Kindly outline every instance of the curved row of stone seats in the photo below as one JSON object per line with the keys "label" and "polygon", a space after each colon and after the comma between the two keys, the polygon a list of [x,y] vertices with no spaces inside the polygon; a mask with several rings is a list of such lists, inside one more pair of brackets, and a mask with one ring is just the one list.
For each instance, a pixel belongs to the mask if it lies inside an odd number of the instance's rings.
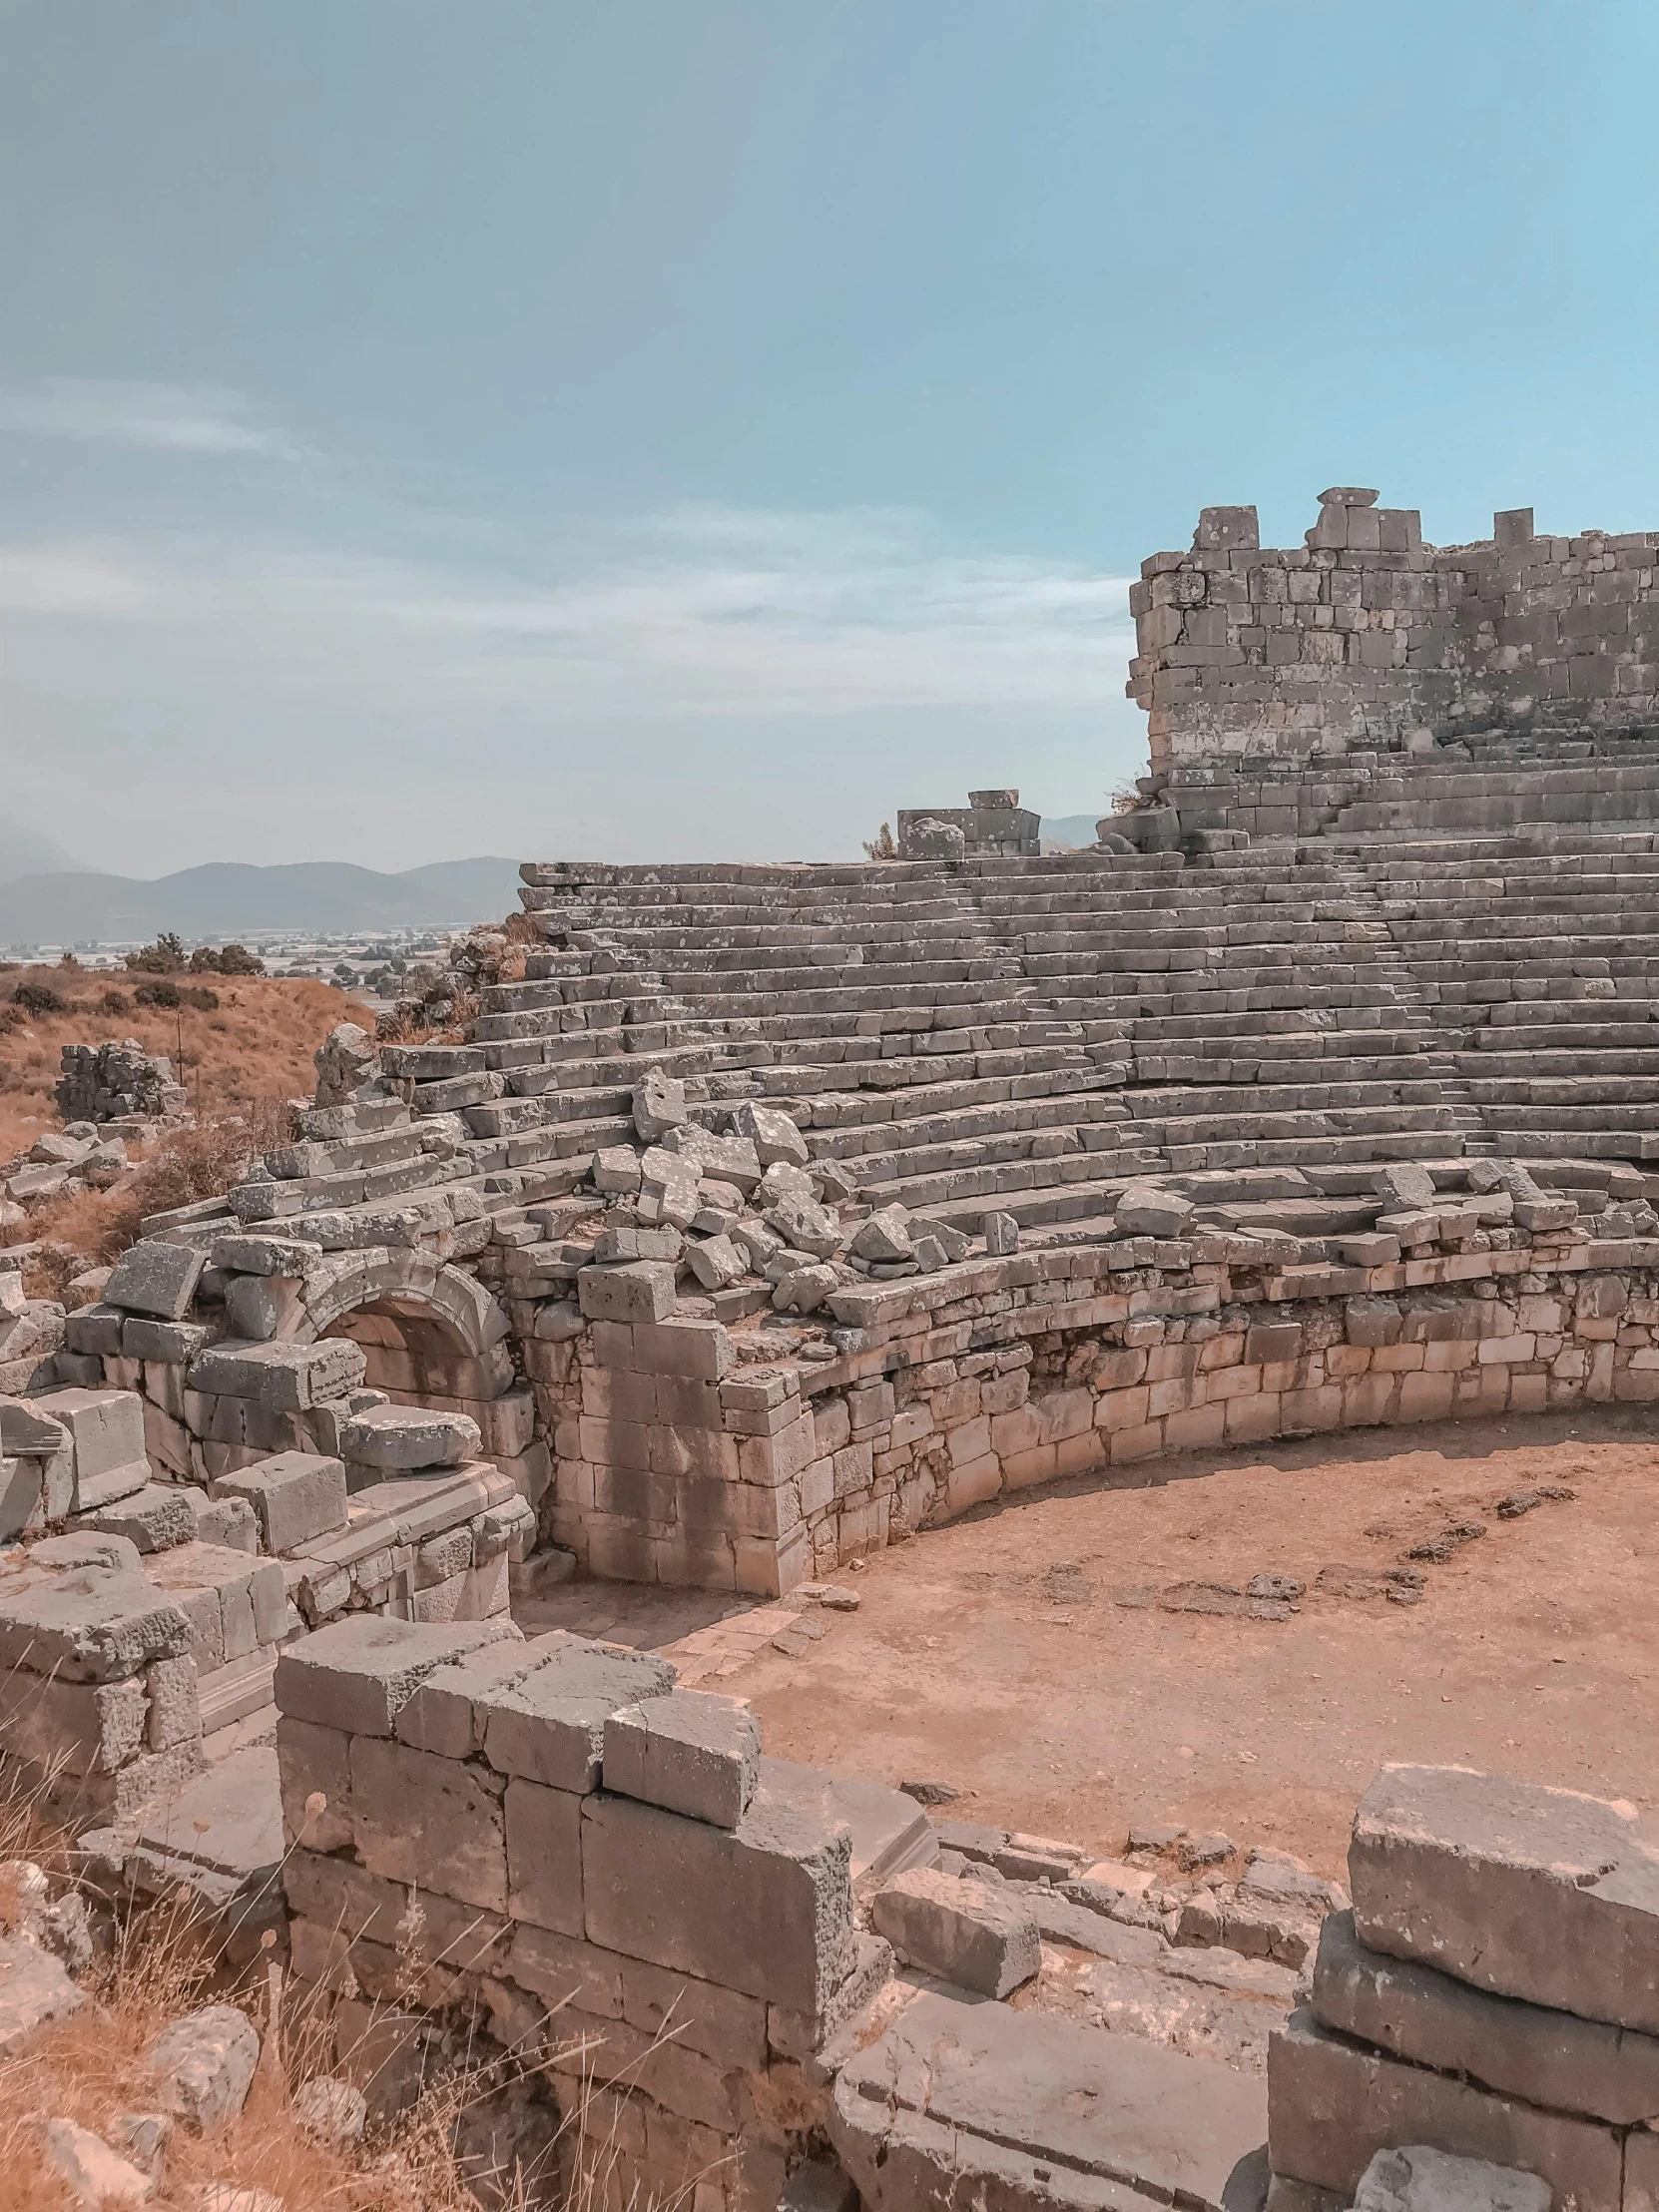
{"label": "curved row of stone seats", "polygon": [[[1004,1194],[1021,1220],[1064,1219],[1098,1211],[1104,1185],[1159,1168],[1202,1166],[1208,1141],[1226,1144],[1228,1165],[1284,1158],[1437,1155],[1456,1148],[1455,1127],[1418,1059],[1420,1016],[1402,1002],[1383,927],[1376,948],[1362,941],[1368,922],[1340,868],[1297,869],[1290,854],[1202,891],[1176,854],[1128,858],[1104,868],[1093,857],[949,870],[955,933],[971,918],[974,948],[994,955],[999,988],[1018,977],[1024,1020],[993,1041],[1019,1060],[990,1069],[958,1050],[904,1057],[900,1025],[943,1046],[991,1041],[962,1033],[964,989],[939,1007],[937,971],[918,957],[939,901],[912,895],[909,903],[925,916],[900,988],[870,1008],[845,973],[860,944],[846,920],[861,882],[876,928],[894,908],[892,871],[530,869],[525,901],[562,951],[532,957],[533,968],[563,967],[565,988],[594,988],[580,967],[654,961],[671,935],[674,965],[659,976],[675,1010],[668,1037],[742,1020],[759,1046],[751,1072],[762,1091],[804,1107],[813,1151],[843,1159],[871,1192],[969,1219]],[[732,974],[726,939],[770,904],[781,936],[806,949],[785,992],[782,942],[764,969]],[[798,921],[806,891],[819,914],[821,895],[845,931],[831,994],[820,982],[824,949]],[[491,1010],[504,1020],[534,984],[491,994]],[[1096,1064],[1091,1085],[1076,1081],[1085,1057]],[[1252,1125],[1238,1121],[1247,1082]],[[911,865],[910,878],[946,873]]]}
{"label": "curved row of stone seats", "polygon": [[1530,839],[1411,846],[1368,859],[1379,901],[1470,1099],[1490,1136],[1508,1151],[1536,1154],[1565,1149],[1637,1161],[1659,1152],[1659,1035],[1650,1031],[1659,979],[1659,861],[1651,834],[1573,837],[1563,832],[1541,850]]}

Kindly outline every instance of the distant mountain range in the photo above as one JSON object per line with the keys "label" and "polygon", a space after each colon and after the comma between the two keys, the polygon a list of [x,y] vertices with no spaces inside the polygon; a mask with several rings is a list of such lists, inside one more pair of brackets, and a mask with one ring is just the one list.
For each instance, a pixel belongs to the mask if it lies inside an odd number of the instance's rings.
{"label": "distant mountain range", "polygon": [[91,940],[148,939],[167,929],[188,937],[232,937],[281,929],[347,932],[422,926],[459,926],[501,917],[518,907],[518,863],[498,856],[483,856],[386,873],[343,862],[307,862],[271,866],[220,862],[190,868],[150,881],[78,868],[65,857],[51,870],[0,878],[0,945],[66,944]]}

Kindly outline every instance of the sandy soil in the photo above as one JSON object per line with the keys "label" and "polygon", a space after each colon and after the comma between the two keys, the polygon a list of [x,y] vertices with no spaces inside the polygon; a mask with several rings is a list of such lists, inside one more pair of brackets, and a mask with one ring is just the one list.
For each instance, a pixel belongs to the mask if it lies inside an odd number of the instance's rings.
{"label": "sandy soil", "polygon": [[[800,1658],[765,1650],[717,1687],[753,1699],[770,1753],[890,1781],[938,1778],[962,1791],[955,1814],[1120,1851],[1130,1821],[1158,1818],[1286,1849],[1340,1878],[1354,1804],[1384,1760],[1465,1764],[1655,1807],[1659,1799],[1658,1445],[1646,1410],[1602,1408],[1537,1420],[1373,1432],[1166,1462],[1144,1487],[1069,1482],[916,1538],[836,1577],[863,1600]],[[703,1596],[579,1583],[556,1595],[559,1623],[641,1644],[669,1642],[727,1609]],[[1326,1566],[1386,1568],[1449,1523],[1473,1519],[1486,1528],[1443,1563],[1427,1563],[1421,1603],[1329,1595],[1312,1586]],[[1266,1570],[1310,1585],[1294,1617],[1271,1621],[1166,1611],[1146,1594],[1195,1580],[1239,1586]],[[1568,1484],[1577,1495],[1505,1521],[1491,1510],[1500,1495],[1540,1483]]]}

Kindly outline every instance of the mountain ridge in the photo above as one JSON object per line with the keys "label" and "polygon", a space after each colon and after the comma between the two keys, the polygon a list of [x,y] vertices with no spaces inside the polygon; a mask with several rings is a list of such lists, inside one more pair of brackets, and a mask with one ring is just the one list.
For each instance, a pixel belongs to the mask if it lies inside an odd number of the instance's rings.
{"label": "mountain ridge", "polygon": [[272,930],[359,931],[422,926],[456,926],[499,918],[517,906],[518,862],[489,854],[387,873],[336,860],[264,865],[214,861],[149,880],[71,867],[0,880],[0,945],[147,939],[166,929],[188,937],[252,934]]}

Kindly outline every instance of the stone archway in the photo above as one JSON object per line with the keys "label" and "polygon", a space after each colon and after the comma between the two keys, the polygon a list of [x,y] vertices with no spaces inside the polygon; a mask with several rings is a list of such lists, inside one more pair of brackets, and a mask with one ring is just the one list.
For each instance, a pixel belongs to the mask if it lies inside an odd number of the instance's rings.
{"label": "stone archway", "polygon": [[482,1453],[519,1479],[526,1495],[537,1496],[546,1484],[539,1465],[523,1465],[534,1439],[535,1409],[532,1393],[517,1374],[509,1347],[509,1320],[499,1303],[474,1276],[411,1251],[380,1248],[327,1261],[305,1278],[301,1299],[283,1335],[295,1343],[335,1337],[358,1343],[366,1358],[365,1383],[399,1403],[465,1412],[479,1424]]}

